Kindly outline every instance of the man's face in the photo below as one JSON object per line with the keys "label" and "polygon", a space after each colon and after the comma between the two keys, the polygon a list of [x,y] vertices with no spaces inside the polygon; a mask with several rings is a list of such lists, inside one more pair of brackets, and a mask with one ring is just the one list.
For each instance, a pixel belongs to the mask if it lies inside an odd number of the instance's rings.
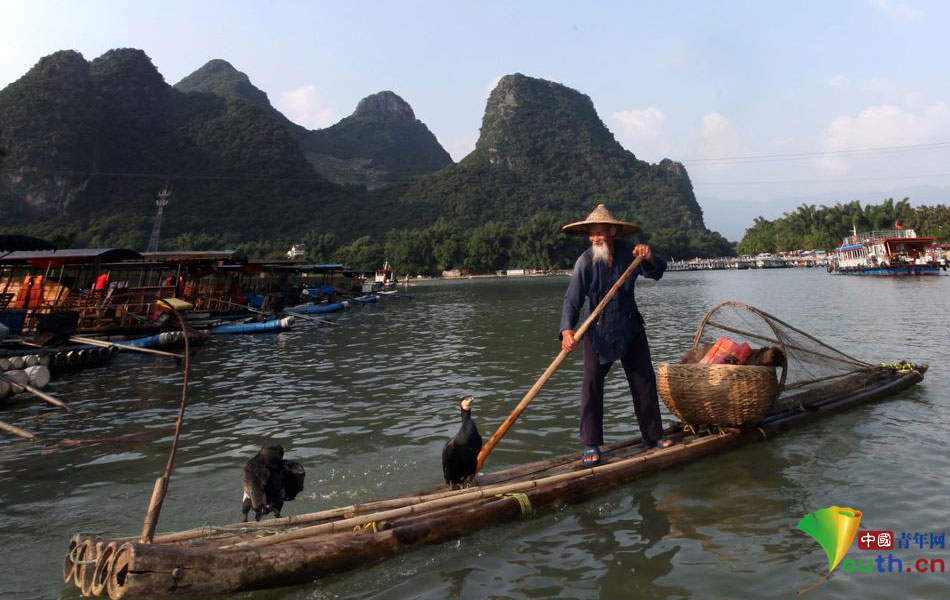
{"label": "man's face", "polygon": [[588,236],[589,240],[593,246],[598,246],[609,245],[615,234],[615,227],[610,225],[598,224],[593,224],[588,227]]}

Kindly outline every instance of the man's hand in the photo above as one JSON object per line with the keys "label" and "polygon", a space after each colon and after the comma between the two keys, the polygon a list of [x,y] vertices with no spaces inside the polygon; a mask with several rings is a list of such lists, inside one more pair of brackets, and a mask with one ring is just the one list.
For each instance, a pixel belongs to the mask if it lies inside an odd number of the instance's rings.
{"label": "man's hand", "polygon": [[637,244],[633,250],[633,257],[643,257],[643,260],[651,264],[653,264],[652,250],[649,245],[645,244]]}
{"label": "man's hand", "polygon": [[576,348],[577,344],[574,338],[574,331],[569,329],[561,330],[561,345],[563,350],[572,350]]}

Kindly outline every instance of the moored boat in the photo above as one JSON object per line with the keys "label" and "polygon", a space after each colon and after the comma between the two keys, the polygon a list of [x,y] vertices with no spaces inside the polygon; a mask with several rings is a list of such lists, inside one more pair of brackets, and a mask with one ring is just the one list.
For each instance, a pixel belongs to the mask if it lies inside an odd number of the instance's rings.
{"label": "moored boat", "polygon": [[883,275],[888,276],[911,275],[939,275],[941,270],[946,270],[946,264],[940,265],[931,249],[937,238],[918,236],[914,229],[897,228],[892,230],[873,231],[858,233],[855,229],[851,235],[844,238],[841,244],[836,248],[834,258],[828,269],[829,273],[856,275]]}
{"label": "moored boat", "polygon": [[370,294],[367,294],[359,297],[349,298],[348,301],[363,304],[374,303],[379,301],[379,297],[378,293],[374,293]]}
{"label": "moored boat", "polygon": [[319,314],[333,312],[342,310],[348,306],[348,301],[343,301],[341,302],[336,302],[320,304],[306,304],[290,307],[285,309],[285,312],[305,314]]}
{"label": "moored boat", "polygon": [[265,321],[227,325],[222,325],[210,328],[209,331],[212,335],[254,333],[261,333],[279,331],[289,329],[294,321],[294,316],[287,316],[282,318]]}

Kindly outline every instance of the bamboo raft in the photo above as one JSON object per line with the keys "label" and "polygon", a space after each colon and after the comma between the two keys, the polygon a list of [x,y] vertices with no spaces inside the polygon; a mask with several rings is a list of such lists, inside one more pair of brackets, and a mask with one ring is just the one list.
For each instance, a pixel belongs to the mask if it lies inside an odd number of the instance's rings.
{"label": "bamboo raft", "polygon": [[823,417],[897,394],[921,381],[928,366],[903,364],[871,367],[817,388],[792,396],[753,428],[695,432],[671,429],[666,432],[677,443],[667,450],[644,449],[636,438],[605,447],[600,467],[579,467],[577,453],[479,475],[471,488],[451,490],[441,486],[409,496],[364,503],[255,523],[240,523],[158,535],[148,544],[133,538],[112,539],[75,535],[69,543],[64,562],[63,581],[76,585],[84,596],[108,596],[112,599],[208,595],[309,583],[321,577],[370,564],[415,547],[444,542],[495,524],[523,519],[565,504],[580,502],[606,490],[659,471],[765,439]]}

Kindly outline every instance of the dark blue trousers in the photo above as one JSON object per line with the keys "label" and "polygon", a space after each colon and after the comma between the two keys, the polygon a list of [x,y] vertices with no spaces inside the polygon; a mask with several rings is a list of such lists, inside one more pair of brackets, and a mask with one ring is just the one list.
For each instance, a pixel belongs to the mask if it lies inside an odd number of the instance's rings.
{"label": "dark blue trousers", "polygon": [[[652,363],[646,334],[642,332],[630,341],[625,353],[620,359],[630,388],[634,409],[638,422],[642,438],[648,444],[655,444],[662,436],[662,426],[656,384],[656,377]],[[582,445],[603,445],[603,406],[604,380],[613,363],[599,364],[599,356],[594,348],[590,336],[584,336],[584,369],[580,409],[580,438]]]}

